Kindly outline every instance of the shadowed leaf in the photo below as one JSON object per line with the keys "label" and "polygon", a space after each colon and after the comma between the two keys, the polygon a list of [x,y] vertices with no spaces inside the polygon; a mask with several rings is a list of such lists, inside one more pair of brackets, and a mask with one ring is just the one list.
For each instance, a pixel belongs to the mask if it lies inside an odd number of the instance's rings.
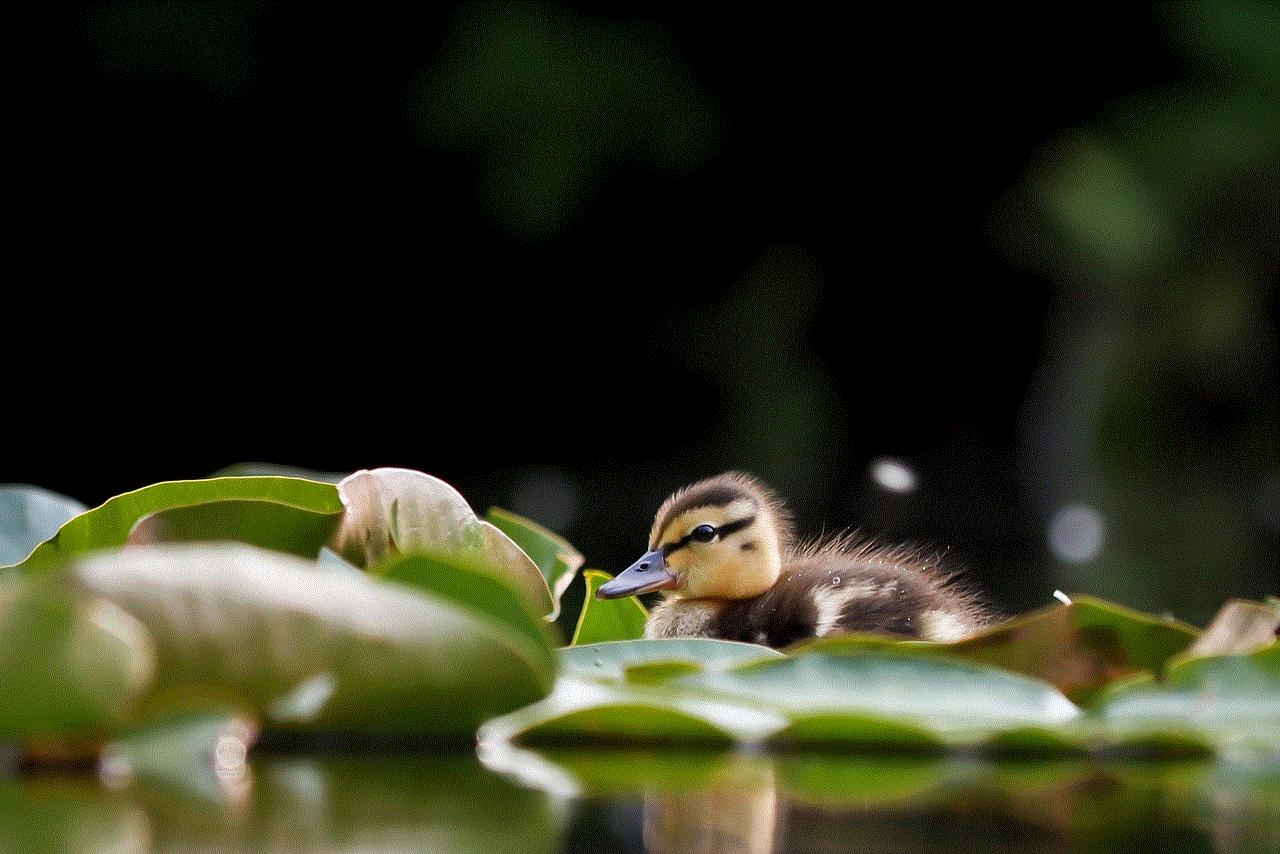
{"label": "shadowed leaf", "polygon": [[458,491],[440,479],[416,470],[391,468],[358,471],[343,480],[337,488],[347,512],[334,542],[334,551],[358,565],[374,571],[403,554],[428,554],[452,557],[469,564],[480,563],[492,569],[523,595],[539,615],[553,612],[553,603],[545,578],[527,554],[499,528],[477,517]]}
{"label": "shadowed leaf", "polygon": [[558,616],[561,598],[584,561],[584,557],[567,541],[553,532],[517,514],[496,507],[490,509],[486,515],[487,520],[510,537],[537,565],[551,591],[555,609],[547,618],[553,620]]}

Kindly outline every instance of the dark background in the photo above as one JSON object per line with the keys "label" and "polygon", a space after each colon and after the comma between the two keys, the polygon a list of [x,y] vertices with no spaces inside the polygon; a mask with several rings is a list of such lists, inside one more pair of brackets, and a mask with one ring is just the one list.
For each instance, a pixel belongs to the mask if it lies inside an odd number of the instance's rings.
{"label": "dark background", "polygon": [[[651,514],[670,488],[729,467],[755,471],[792,499],[803,531],[861,530],[943,548],[1005,610],[1047,605],[1058,586],[1202,622],[1226,596],[1277,593],[1279,478],[1275,314],[1279,45],[1275,4],[1042,5],[1016,10],[923,5],[864,6],[853,20],[807,7],[695,10],[667,4],[469,4],[430,11],[259,3],[105,3],[4,9],[7,112],[6,440],[0,481],[37,483],[94,505],[119,492],[258,460],[330,472],[398,464],[450,480],[480,509],[498,503],[561,530],[599,567],[616,572],[642,550]],[[914,491],[893,493],[869,474],[888,455],[916,473]],[[1048,531],[1083,518],[1083,557],[1054,552]]]}

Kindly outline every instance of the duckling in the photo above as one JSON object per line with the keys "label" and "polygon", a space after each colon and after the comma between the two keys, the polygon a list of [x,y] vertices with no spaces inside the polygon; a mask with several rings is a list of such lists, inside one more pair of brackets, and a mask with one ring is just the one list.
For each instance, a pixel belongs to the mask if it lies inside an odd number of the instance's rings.
{"label": "duckling", "polygon": [[975,596],[952,583],[951,577],[919,551],[861,541],[847,534],[821,541],[795,543],[788,511],[769,489],[748,474],[729,472],[693,484],[672,494],[658,510],[650,535],[648,553],[596,591],[599,599],[613,599],[662,589],[668,597],[650,612],[645,637],[703,637],[752,642],[779,648],[806,639],[850,632],[865,632],[951,642],[972,634],[991,621],[988,613]]}

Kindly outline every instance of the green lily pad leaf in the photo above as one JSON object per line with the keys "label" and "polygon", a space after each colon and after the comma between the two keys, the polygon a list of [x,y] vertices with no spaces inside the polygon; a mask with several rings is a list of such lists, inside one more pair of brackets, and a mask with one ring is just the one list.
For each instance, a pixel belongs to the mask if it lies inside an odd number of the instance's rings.
{"label": "green lily pad leaf", "polygon": [[583,575],[586,585],[586,591],[582,607],[571,644],[575,646],[610,641],[622,641],[642,638],[648,615],[643,605],[634,597],[611,600],[596,600],[596,590],[613,576],[598,570],[584,570]]}
{"label": "green lily pad leaf", "polygon": [[495,576],[486,565],[464,563],[454,558],[439,558],[431,555],[415,554],[397,558],[383,567],[379,577],[409,585],[450,601],[456,605],[490,617],[511,630],[522,633],[530,641],[531,647],[539,653],[546,671],[554,673],[559,667],[551,637],[553,626],[530,610],[529,603],[502,578]]}
{"label": "green lily pad leaf", "polygon": [[808,652],[721,671],[708,671],[670,683],[672,688],[686,687],[777,711],[792,720],[818,715],[864,715],[916,726],[956,744],[971,743],[1001,731],[1028,726],[1059,726],[1079,718],[1079,709],[1049,684],[1000,669],[954,658],[910,652],[884,650],[872,652],[840,654]]}
{"label": "green lily pad leaf", "polygon": [[1169,668],[1162,683],[1150,677],[1136,678],[1102,695],[1090,710],[1092,718],[1113,744],[1120,744],[1151,736],[1172,734],[1189,738],[1208,738],[1221,751],[1231,754],[1261,751],[1271,757],[1280,751],[1280,643],[1275,643],[1253,654],[1200,657],[1181,661]]}
{"label": "green lily pad leaf", "polygon": [[1277,631],[1280,626],[1280,606],[1274,602],[1262,603],[1244,600],[1233,600],[1223,605],[1212,621],[1190,647],[1178,658],[1230,654],[1244,654],[1258,650],[1275,642]]}
{"label": "green lily pad leaf", "polygon": [[343,480],[337,487],[347,514],[334,541],[334,550],[353,563],[375,571],[400,555],[419,553],[456,558],[467,563],[482,563],[504,577],[542,616],[553,612],[552,598],[546,580],[532,560],[513,540],[495,526],[477,517],[465,500],[450,484],[422,472],[397,467],[358,471]]}
{"label": "green lily pad leaf", "polygon": [[487,512],[485,519],[509,536],[537,565],[551,591],[555,609],[548,619],[554,620],[558,616],[561,598],[585,560],[582,556],[568,541],[537,523],[509,511],[494,507]]}
{"label": "green lily pad leaf", "polygon": [[1085,704],[1109,683],[1143,672],[1160,672],[1169,658],[1187,648],[1197,635],[1194,628],[1171,618],[1158,618],[1089,597],[1078,597],[1070,604],[1053,606],[999,625],[975,637],[946,646],[951,653],[1044,680],[1054,685],[1076,703]]}
{"label": "green lily pad leaf", "polygon": [[924,727],[879,716],[853,712],[835,711],[796,715],[788,725],[770,738],[769,743],[775,746],[787,748],[837,748],[843,753],[852,749],[879,754],[930,754],[943,752],[947,747],[945,741]]}
{"label": "green lily pad leaf", "polygon": [[553,677],[547,653],[526,634],[431,594],[357,572],[323,567],[283,554],[241,545],[132,547],[117,553],[95,554],[72,565],[64,579],[75,592],[111,601],[144,625],[156,644],[156,691],[179,693],[200,686],[220,687],[242,699],[258,718],[329,730],[410,733],[436,737],[468,737],[483,720],[532,702],[548,693]]}
{"label": "green lily pad leaf", "polygon": [[1055,759],[1079,757],[1088,753],[1092,744],[1081,727],[1068,726],[1059,728],[1035,727],[1013,728],[996,734],[983,745],[988,755],[1009,759]]}
{"label": "green lily pad leaf", "polygon": [[27,557],[38,545],[53,536],[62,525],[87,509],[82,503],[66,496],[35,486],[23,484],[0,485],[0,567],[15,564]]}
{"label": "green lily pad leaf", "polygon": [[156,663],[151,637],[139,622],[109,601],[73,597],[43,579],[14,576],[0,583],[0,739],[13,737],[33,748],[70,746],[83,739],[93,740],[120,728],[126,722],[134,702],[151,683]]}
{"label": "green lily pad leaf", "polygon": [[[162,482],[111,498],[106,502],[67,521],[52,538],[39,545],[22,563],[22,567],[34,567],[68,559],[94,550],[118,548],[125,545],[138,522],[149,515],[162,511],[224,501],[265,502],[295,509],[301,513],[335,518],[344,511],[335,486],[294,478],[270,477],[231,477],[199,480]],[[316,552],[324,543],[318,542]]]}
{"label": "green lily pad leaf", "polygon": [[165,543],[234,541],[314,559],[333,536],[342,520],[341,512],[316,512],[303,507],[258,500],[231,499],[163,510],[146,516],[137,523],[129,535],[129,544],[147,545]]}
{"label": "green lily pad leaf", "polygon": [[670,639],[649,639],[603,642],[562,648],[557,652],[564,671],[578,675],[611,681],[624,681],[636,668],[651,665],[666,665],[674,663],[702,669],[723,670],[753,662],[784,657],[782,653],[767,647],[733,641],[693,638],[674,638]]}
{"label": "green lily pad leaf", "polygon": [[705,746],[757,741],[785,725],[785,720],[771,711],[665,686],[611,684],[562,673],[550,697],[485,724],[477,734],[482,743],[504,741],[519,744],[571,744],[578,743],[624,745],[655,744]]}

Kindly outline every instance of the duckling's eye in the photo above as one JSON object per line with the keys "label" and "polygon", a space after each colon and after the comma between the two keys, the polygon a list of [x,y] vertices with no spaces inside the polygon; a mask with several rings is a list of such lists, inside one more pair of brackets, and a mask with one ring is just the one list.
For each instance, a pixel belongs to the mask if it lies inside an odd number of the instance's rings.
{"label": "duckling's eye", "polygon": [[717,532],[716,528],[708,524],[704,524],[696,527],[691,531],[689,535],[692,540],[702,543],[709,543],[717,537]]}

